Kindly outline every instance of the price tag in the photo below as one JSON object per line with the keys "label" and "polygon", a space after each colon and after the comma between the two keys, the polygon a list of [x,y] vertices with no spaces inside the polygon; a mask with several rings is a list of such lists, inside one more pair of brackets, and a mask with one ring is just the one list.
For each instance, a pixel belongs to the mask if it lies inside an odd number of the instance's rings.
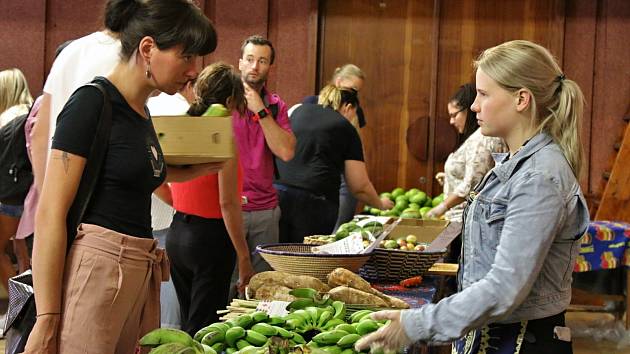
{"label": "price tag", "polygon": [[270,316],[277,316],[281,317],[285,316],[290,312],[285,308],[291,303],[284,301],[262,301],[256,306],[256,311],[262,311],[266,312]]}

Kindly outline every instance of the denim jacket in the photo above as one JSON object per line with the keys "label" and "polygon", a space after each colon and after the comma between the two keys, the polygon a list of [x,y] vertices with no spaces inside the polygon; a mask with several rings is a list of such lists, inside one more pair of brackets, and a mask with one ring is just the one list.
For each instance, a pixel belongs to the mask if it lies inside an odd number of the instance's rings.
{"label": "denim jacket", "polygon": [[588,210],[579,185],[558,145],[545,132],[532,137],[510,160],[506,154],[495,154],[497,164],[475,189],[465,213],[459,276],[460,292],[435,304],[429,304],[417,309],[403,311],[401,317],[407,336],[413,340],[444,342],[459,338],[470,331],[489,323],[510,323],[547,317],[564,311],[570,303],[573,265],[579,249],[579,240],[586,231],[589,223]]}

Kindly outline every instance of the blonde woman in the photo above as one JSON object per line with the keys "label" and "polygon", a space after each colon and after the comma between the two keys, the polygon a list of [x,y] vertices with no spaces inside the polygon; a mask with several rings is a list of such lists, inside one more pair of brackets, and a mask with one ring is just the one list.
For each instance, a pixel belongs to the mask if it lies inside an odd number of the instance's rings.
{"label": "blonde woman", "polygon": [[[30,107],[33,101],[25,77],[19,69],[13,68],[0,71],[0,128],[5,125],[18,116],[28,113]],[[4,252],[6,245],[15,234],[18,228],[20,218],[23,212],[23,201],[19,202],[5,201],[5,203],[0,202],[0,279],[2,286],[6,289],[9,278],[16,274],[11,261]],[[19,245],[21,245],[19,254],[20,268],[23,269],[27,266],[28,257],[24,258],[25,243],[22,239]],[[0,171],[2,173],[8,173],[5,171]]]}
{"label": "blonde woman", "polygon": [[16,68],[0,71],[0,128],[16,117],[27,113],[33,101],[33,99],[30,93],[26,79],[22,72]]}
{"label": "blonde woman", "polygon": [[[331,84],[338,88],[348,89],[352,89],[359,93],[363,87],[366,77],[364,72],[358,66],[349,63],[336,68],[330,81]],[[339,210],[336,224],[334,228],[335,230],[342,224],[351,220],[355,214],[357,205],[357,200],[350,191],[343,175],[342,174],[339,195]],[[361,106],[357,104],[356,114],[351,119],[351,124],[357,129],[362,128],[367,124]],[[302,103],[318,103],[319,96],[307,96]]]}
{"label": "blonde woman", "polygon": [[464,214],[463,244],[459,276],[460,292],[437,303],[412,310],[379,312],[372,316],[377,319],[392,319],[391,323],[357,343],[357,349],[378,345],[391,349],[397,349],[417,341],[454,342],[453,353],[572,353],[569,329],[565,327],[564,314],[571,298],[571,276],[581,237],[587,229],[589,218],[588,210],[578,182],[582,161],[579,125],[584,105],[583,95],[577,84],[566,77],[548,50],[528,41],[519,40],[504,43],[483,52],[475,63],[477,94],[472,110],[476,112],[482,134],[504,138],[510,151],[497,159],[497,165],[475,189]]}
{"label": "blonde woman", "polygon": [[339,205],[339,190],[342,173],[345,177],[350,190],[357,198],[366,203],[386,210],[393,206],[390,200],[380,200],[368,177],[364,161],[361,141],[356,130],[350,122],[355,115],[358,104],[357,93],[354,89],[341,89],[329,84],[320,93],[319,100],[321,104],[303,104],[294,111],[291,117],[292,128],[297,140],[294,158],[287,162],[276,160],[279,176],[275,185],[278,192],[282,214],[280,221],[280,241],[302,243],[305,236],[332,233],[337,217]]}

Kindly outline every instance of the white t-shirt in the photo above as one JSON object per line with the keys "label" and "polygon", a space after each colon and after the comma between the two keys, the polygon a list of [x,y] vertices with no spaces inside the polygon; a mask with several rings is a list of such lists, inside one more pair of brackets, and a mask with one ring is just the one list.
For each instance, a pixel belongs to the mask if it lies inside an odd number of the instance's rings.
{"label": "white t-shirt", "polygon": [[6,110],[0,114],[0,128],[1,128],[15,118],[21,115],[28,113],[29,109],[29,105],[25,104],[19,104],[11,107]]}
{"label": "white t-shirt", "polygon": [[120,59],[121,44],[119,40],[110,36],[105,32],[95,32],[78,39],[69,44],[60,54],[54,62],[45,84],[43,91],[51,95],[49,147],[55,131],[57,117],[68,99],[77,88],[84,84],[89,82],[96,76],[105,76],[116,66]]}
{"label": "white t-shirt", "polygon": [[186,115],[190,105],[185,98],[185,97],[178,93],[171,95],[161,92],[159,95],[149,98],[147,102],[147,106],[150,112],[151,116],[173,116]]}

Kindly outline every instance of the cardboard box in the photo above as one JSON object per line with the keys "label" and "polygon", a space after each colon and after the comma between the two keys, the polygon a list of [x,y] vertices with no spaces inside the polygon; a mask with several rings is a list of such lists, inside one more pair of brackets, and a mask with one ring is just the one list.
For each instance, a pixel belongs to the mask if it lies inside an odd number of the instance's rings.
{"label": "cardboard box", "polygon": [[151,118],[167,164],[172,165],[186,165],[225,161],[234,157],[234,147],[232,123],[232,117],[201,117],[179,116],[156,116]]}
{"label": "cardboard box", "polygon": [[412,234],[417,237],[418,242],[426,243],[430,244],[445,230],[449,223],[447,220],[432,220],[410,219],[403,219],[390,233],[385,239],[392,239],[396,240],[402,237]]}

